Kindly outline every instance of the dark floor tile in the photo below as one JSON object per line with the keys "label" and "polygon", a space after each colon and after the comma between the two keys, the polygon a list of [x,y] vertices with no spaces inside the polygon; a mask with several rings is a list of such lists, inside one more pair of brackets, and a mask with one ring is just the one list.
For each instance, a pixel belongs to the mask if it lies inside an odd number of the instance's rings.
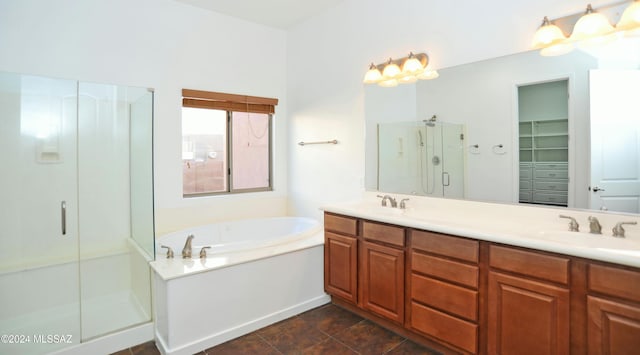
{"label": "dark floor tile", "polygon": [[157,347],[154,341],[149,342],[145,343],[132,347],[130,352],[134,355],[160,355],[160,352]]}
{"label": "dark floor tile", "polygon": [[323,355],[327,354],[336,355],[356,355],[359,354],[349,348],[343,344],[332,338],[329,338],[324,341],[308,348],[304,349],[301,353],[305,355]]}
{"label": "dark floor tile", "polygon": [[298,354],[304,349],[317,344],[328,338],[326,334],[317,329],[314,324],[299,317],[295,317],[286,322],[282,322],[262,331],[259,331],[259,335],[276,349],[284,354]]}
{"label": "dark floor tile", "polygon": [[313,322],[318,329],[332,336],[337,334],[363,320],[363,318],[342,308],[331,304],[326,305],[301,314],[299,317],[310,322]]}
{"label": "dark floor tile", "polygon": [[112,355],[131,355],[131,351],[128,347],[127,349],[124,349],[115,353],[110,354]]}
{"label": "dark floor tile", "polygon": [[262,337],[267,338],[273,336],[293,327],[299,326],[300,322],[297,316],[295,316],[273,324],[255,331],[255,333]]}
{"label": "dark floor tile", "polygon": [[388,355],[441,355],[440,353],[432,349],[424,347],[416,343],[409,340],[406,340],[386,353]]}
{"label": "dark floor tile", "polygon": [[404,338],[373,323],[365,319],[334,337],[349,347],[363,354],[382,354],[400,344]]}
{"label": "dark floor tile", "polygon": [[250,333],[250,334],[240,337],[214,347],[205,350],[206,355],[235,355],[239,354],[248,355],[279,354],[275,349],[261,338],[261,337],[254,333]]}

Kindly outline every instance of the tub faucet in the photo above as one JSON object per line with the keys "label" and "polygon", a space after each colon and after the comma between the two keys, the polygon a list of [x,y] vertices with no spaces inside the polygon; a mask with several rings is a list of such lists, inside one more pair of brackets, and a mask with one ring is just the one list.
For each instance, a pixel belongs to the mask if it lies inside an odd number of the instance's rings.
{"label": "tub faucet", "polygon": [[162,248],[166,248],[167,250],[166,254],[166,258],[169,259],[174,257],[174,253],[171,247],[163,245],[161,245]]}
{"label": "tub faucet", "polygon": [[192,241],[194,237],[194,235],[190,234],[187,238],[184,246],[182,250],[182,257],[185,258],[191,258],[192,254]]}
{"label": "tub faucet", "polygon": [[597,218],[592,216],[589,216],[588,218],[590,230],[590,233],[595,234],[602,234],[601,230],[602,228]]}

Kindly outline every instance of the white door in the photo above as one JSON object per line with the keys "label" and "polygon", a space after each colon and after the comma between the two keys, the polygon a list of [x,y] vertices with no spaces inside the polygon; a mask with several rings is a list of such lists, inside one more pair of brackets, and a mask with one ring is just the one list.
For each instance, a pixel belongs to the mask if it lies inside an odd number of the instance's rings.
{"label": "white door", "polygon": [[639,142],[640,124],[640,70],[591,70],[590,75],[590,108],[591,130],[591,179],[590,208],[633,213],[640,213],[640,146]]}

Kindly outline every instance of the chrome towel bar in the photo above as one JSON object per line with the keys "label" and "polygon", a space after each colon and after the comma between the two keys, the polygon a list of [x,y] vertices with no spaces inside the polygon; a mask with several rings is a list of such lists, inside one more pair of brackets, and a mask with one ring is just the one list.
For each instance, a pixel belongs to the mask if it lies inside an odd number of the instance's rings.
{"label": "chrome towel bar", "polygon": [[302,141],[297,144],[301,146],[307,145],[318,144],[338,144],[338,143],[337,139],[333,139],[335,140],[325,141],[306,142]]}

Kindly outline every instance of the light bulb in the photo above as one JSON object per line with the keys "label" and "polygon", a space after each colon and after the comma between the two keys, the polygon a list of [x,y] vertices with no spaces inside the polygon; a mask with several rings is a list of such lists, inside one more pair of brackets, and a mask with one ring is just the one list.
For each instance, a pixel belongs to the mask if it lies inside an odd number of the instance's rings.
{"label": "light bulb", "polygon": [[365,84],[369,84],[376,83],[382,80],[382,75],[379,69],[372,63],[371,64],[369,68],[369,69],[366,73],[363,81]]}
{"label": "light bulb", "polygon": [[534,35],[532,46],[534,48],[541,48],[546,47],[557,44],[561,42],[566,40],[566,37],[560,28],[555,25],[551,24],[547,17],[545,16],[542,24],[539,28]]}
{"label": "light bulb", "polygon": [[640,1],[635,1],[629,6],[625,9],[622,15],[620,20],[616,26],[617,30],[631,30],[635,29],[640,28]]}
{"label": "light bulb", "polygon": [[390,58],[388,62],[385,66],[383,70],[382,75],[384,79],[389,79],[396,78],[401,72],[401,70],[398,65],[393,62],[391,58]]}
{"label": "light bulb", "polygon": [[407,75],[415,75],[421,73],[424,69],[423,65],[419,59],[411,52],[410,53],[408,57],[404,62],[402,68],[402,74],[406,76]]}
{"label": "light bulb", "polygon": [[605,16],[599,13],[594,12],[590,4],[589,4],[585,13],[577,22],[570,37],[571,40],[578,41],[605,35],[610,34],[614,29]]}

